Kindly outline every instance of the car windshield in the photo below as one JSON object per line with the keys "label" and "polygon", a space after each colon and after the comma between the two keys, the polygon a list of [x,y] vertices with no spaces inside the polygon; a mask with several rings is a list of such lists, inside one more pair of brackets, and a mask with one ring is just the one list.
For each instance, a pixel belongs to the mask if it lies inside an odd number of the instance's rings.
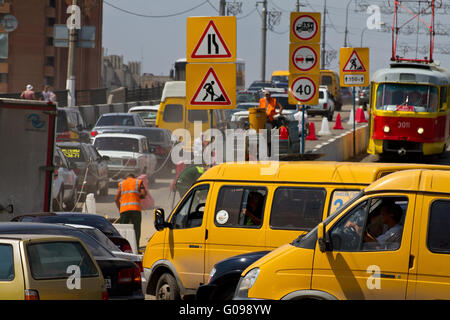
{"label": "car windshield", "polygon": [[122,115],[116,115],[112,116],[104,116],[100,117],[100,118],[96,124],[96,126],[134,126],[134,121],[132,116]]}
{"label": "car windshield", "polygon": [[243,93],[238,93],[237,98],[237,103],[252,102],[258,102],[258,99],[257,95],[253,94]]}
{"label": "car windshield", "polygon": [[61,214],[50,216],[43,216],[39,217],[39,222],[50,223],[63,223],[72,224],[85,225],[93,227],[100,230],[100,231],[109,236],[120,236],[119,232],[113,227],[111,223],[107,220],[102,217],[97,218],[93,218],[89,216],[77,215],[76,216]]}
{"label": "car windshield", "polygon": [[273,76],[272,78],[272,82],[283,82],[287,83],[288,81],[288,76]]}
{"label": "car windshield", "polygon": [[284,111],[285,110],[297,110],[298,108],[296,104],[289,104],[288,100],[288,96],[274,96],[275,99],[276,97],[277,102],[279,102],[282,106]]}
{"label": "car windshield", "polygon": [[239,103],[236,105],[236,109],[244,110],[248,110],[249,108],[253,108],[259,106],[256,104],[249,104],[243,103]]}
{"label": "car windshield", "polygon": [[99,230],[97,229],[80,228],[79,230],[90,236],[100,243],[107,249],[111,251],[121,251],[106,235]]}
{"label": "car windshield", "polygon": [[378,110],[397,111],[433,112],[437,111],[438,99],[438,92],[436,87],[427,85],[383,83],[378,86],[377,91],[377,100],[376,107]]}
{"label": "car windshield", "polygon": [[118,151],[135,152],[139,152],[139,140],[131,138],[115,137],[100,137],[95,139],[94,146],[99,150]]}
{"label": "car windshield", "polygon": [[155,110],[149,110],[151,111],[145,110],[141,110],[137,111],[133,111],[133,113],[137,113],[138,114],[144,119],[151,120],[155,120],[157,115],[157,111]]}

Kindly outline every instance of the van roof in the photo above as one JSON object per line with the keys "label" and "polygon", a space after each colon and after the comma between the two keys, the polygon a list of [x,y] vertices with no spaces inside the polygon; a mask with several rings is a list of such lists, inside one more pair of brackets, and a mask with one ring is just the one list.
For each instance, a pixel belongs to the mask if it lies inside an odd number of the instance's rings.
{"label": "van roof", "polygon": [[280,76],[289,75],[289,71],[287,70],[275,70],[274,72],[273,70],[272,76],[277,76],[282,75]]}
{"label": "van roof", "polygon": [[163,90],[161,98],[161,102],[165,102],[166,98],[173,97],[186,97],[186,82],[184,81],[169,81],[167,82],[166,82]]}
{"label": "van roof", "polygon": [[383,178],[375,182],[364,190],[366,193],[370,193],[389,190],[392,191],[427,192],[442,193],[450,194],[449,186],[450,184],[450,166],[442,166],[448,168],[443,170],[418,169],[414,170],[412,169],[394,173]]}
{"label": "van roof", "polygon": [[314,183],[319,185],[325,183],[337,183],[367,185],[387,174],[398,170],[413,169],[417,168],[450,170],[450,166],[438,165],[414,164],[382,163],[341,162],[323,161],[319,161],[275,162],[263,163],[259,162],[233,163],[223,163],[213,167],[206,171],[198,180],[198,182],[207,180],[236,181],[275,182],[301,182]]}

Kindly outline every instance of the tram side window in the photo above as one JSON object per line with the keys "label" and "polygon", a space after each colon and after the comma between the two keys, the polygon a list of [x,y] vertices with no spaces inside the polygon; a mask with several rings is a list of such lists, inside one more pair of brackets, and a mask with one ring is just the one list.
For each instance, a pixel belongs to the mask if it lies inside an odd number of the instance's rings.
{"label": "tram side window", "polygon": [[440,94],[440,107],[439,105],[440,110],[446,109],[447,107],[447,87],[441,87]]}

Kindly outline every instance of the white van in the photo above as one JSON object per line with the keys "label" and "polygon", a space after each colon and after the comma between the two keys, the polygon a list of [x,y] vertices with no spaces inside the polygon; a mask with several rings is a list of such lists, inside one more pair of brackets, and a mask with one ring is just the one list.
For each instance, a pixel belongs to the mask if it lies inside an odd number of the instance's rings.
{"label": "white van", "polygon": [[159,110],[159,104],[156,105],[138,106],[133,107],[128,110],[128,113],[136,113],[140,115],[144,120],[146,126],[150,127],[154,127],[156,123],[156,119],[158,110]]}

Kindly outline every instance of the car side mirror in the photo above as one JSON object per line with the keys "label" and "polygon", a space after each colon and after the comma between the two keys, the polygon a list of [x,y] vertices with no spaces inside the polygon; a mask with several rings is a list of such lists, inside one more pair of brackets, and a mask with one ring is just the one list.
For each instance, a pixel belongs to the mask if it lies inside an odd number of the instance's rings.
{"label": "car side mirror", "polygon": [[160,208],[156,208],[158,209],[154,209],[153,213],[154,223],[155,229],[158,231],[162,231],[165,227],[169,226],[168,225],[165,221],[164,209]]}
{"label": "car side mirror", "polygon": [[317,228],[317,236],[319,248],[321,252],[325,252],[326,251],[326,247],[325,230],[325,226],[323,223],[319,223]]}
{"label": "car side mirror", "polygon": [[110,159],[110,157],[105,155],[103,155],[102,157],[101,155],[101,160],[105,161],[109,161]]}

